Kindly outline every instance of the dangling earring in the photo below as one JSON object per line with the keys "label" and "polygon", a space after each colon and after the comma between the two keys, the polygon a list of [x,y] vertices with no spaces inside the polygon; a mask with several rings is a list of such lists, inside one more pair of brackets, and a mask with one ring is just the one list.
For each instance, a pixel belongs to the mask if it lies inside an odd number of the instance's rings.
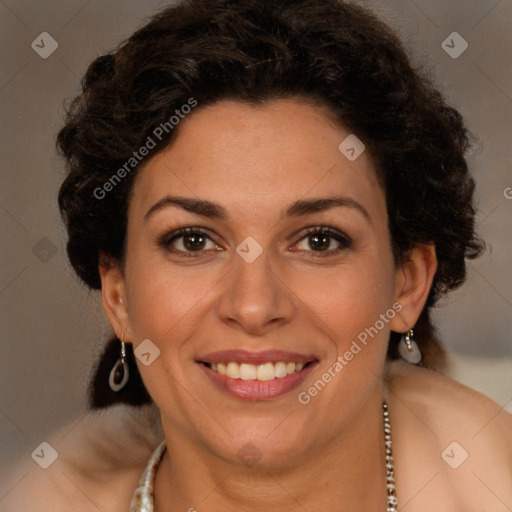
{"label": "dangling earring", "polygon": [[109,385],[111,389],[115,392],[119,392],[125,386],[128,381],[129,377],[129,369],[128,365],[126,361],[126,346],[124,342],[124,331],[121,337],[121,354],[119,358],[114,365],[110,373],[109,378]]}
{"label": "dangling earring", "polygon": [[406,361],[412,364],[418,364],[422,359],[422,355],[420,350],[417,344],[413,338],[413,331],[411,328],[408,332],[403,334],[401,338],[398,346],[398,350],[401,357]]}

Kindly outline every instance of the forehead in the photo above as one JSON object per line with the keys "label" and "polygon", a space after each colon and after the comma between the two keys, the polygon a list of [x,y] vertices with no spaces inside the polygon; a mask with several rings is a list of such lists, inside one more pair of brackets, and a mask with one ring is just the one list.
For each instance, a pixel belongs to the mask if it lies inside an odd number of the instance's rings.
{"label": "forehead", "polygon": [[168,148],[151,159],[140,172],[135,183],[131,209],[146,208],[166,194],[196,197],[222,203],[227,209],[258,206],[258,212],[278,210],[284,204],[303,198],[339,194],[347,195],[368,205],[375,215],[382,215],[384,196],[369,156],[366,151],[351,162],[342,143],[348,139],[350,149],[354,136],[334,122],[326,109],[298,100],[275,100],[261,106],[231,101],[219,102],[203,108],[199,105],[194,112],[180,122],[176,137]]}

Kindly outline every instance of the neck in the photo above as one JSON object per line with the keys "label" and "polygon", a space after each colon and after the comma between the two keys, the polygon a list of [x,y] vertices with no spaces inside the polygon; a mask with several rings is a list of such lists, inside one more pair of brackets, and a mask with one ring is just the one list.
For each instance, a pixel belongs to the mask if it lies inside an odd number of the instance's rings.
{"label": "neck", "polygon": [[168,449],[157,472],[155,483],[155,512],[198,511],[202,512],[248,510],[256,512],[272,510],[276,512],[288,511],[292,508],[311,510],[386,510],[386,483],[384,438],[382,412],[382,396],[379,389],[367,401],[338,436],[323,448],[294,461],[293,467],[275,468],[253,468],[232,464],[199,450],[193,442],[179,437],[178,432],[165,432]]}

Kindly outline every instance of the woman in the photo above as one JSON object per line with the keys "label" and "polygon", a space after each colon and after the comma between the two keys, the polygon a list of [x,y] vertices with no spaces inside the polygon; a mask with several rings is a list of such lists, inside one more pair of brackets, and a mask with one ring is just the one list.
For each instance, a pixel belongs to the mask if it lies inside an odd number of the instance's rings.
{"label": "woman", "polygon": [[460,116],[410,64],[395,34],[365,9],[335,0],[264,1],[238,0],[192,0],[163,11],[113,53],[99,58],[91,65],[58,139],[69,170],[58,199],[69,233],[68,256],[78,274],[92,289],[101,289],[105,312],[116,334],[116,360],[99,366],[94,391],[95,405],[102,408],[116,401],[134,404],[155,403],[159,418],[137,426],[138,417],[116,420],[114,445],[93,414],[74,430],[57,463],[32,487],[40,510],[154,510],[159,512],[233,510],[321,510],[500,511],[512,508],[512,420],[497,404],[433,371],[445,363],[428,314],[440,296],[464,282],[466,258],[477,257],[482,245],[474,233],[473,183],[464,158],[470,139]]}

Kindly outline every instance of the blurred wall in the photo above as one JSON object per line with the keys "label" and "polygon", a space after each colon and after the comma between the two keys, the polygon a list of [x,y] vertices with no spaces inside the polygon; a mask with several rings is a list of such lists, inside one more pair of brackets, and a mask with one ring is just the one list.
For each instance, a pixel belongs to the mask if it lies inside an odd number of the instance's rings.
{"label": "blurred wall", "polygon": [[[92,58],[116,46],[147,18],[167,3],[154,0],[60,0],[5,0],[0,3],[0,26],[4,42],[0,49],[1,74],[0,83],[2,166],[0,181],[0,306],[2,326],[0,368],[0,454],[3,465],[20,456],[27,457],[52,429],[84,415],[86,388],[94,360],[110,331],[104,319],[99,296],[80,285],[70,269],[65,256],[65,236],[55,200],[64,170],[54,151],[55,135],[62,121],[62,102],[76,94],[80,79]],[[450,349],[465,355],[507,360],[512,354],[512,289],[511,254],[512,184],[510,138],[512,131],[512,30],[512,3],[504,0],[397,0],[383,1],[372,0],[363,3],[376,11],[398,30],[418,64],[425,64],[452,103],[464,114],[471,130],[480,137],[470,161],[478,186],[479,230],[490,246],[482,259],[469,264],[468,283],[444,302],[435,314],[443,338]],[[505,386],[500,397],[512,397]],[[501,373],[512,375],[510,364]],[[454,57],[464,48],[466,40],[468,47],[460,56]],[[461,35],[449,38],[454,31]]]}

